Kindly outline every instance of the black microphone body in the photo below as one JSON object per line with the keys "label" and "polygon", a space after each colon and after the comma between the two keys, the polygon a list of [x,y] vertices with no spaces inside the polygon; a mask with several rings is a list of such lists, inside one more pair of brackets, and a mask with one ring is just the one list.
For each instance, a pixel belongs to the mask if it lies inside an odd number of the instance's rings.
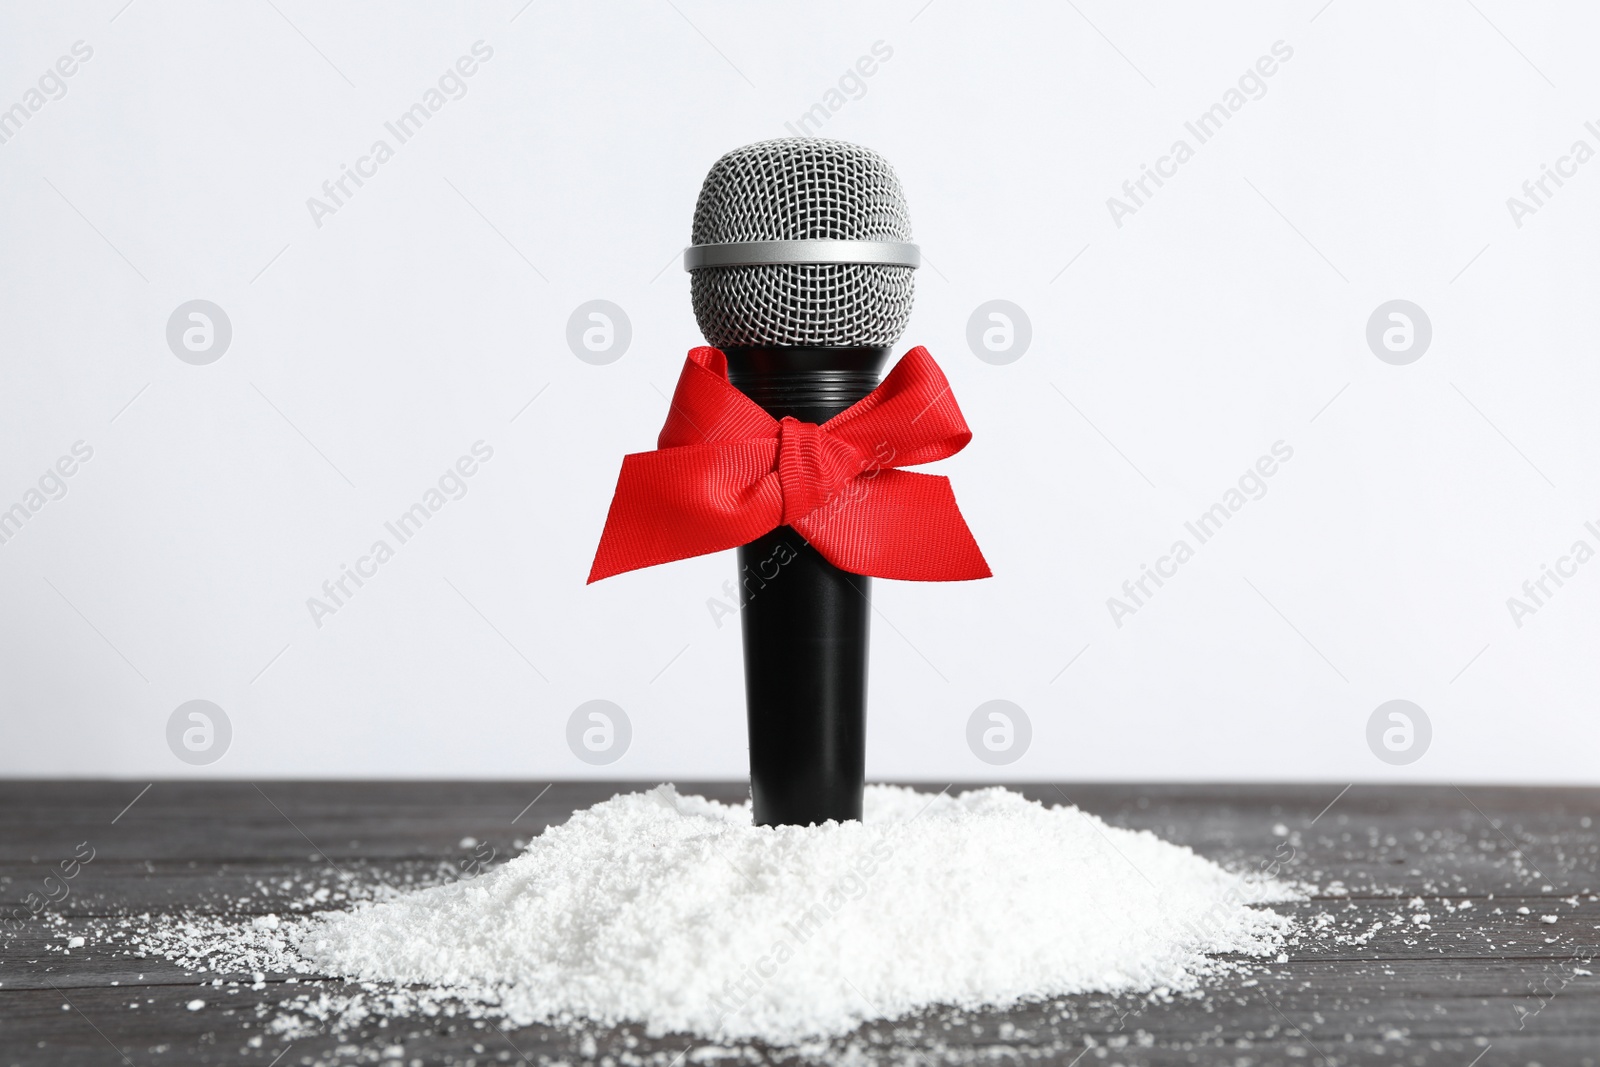
{"label": "black microphone body", "polygon": [[[871,579],[841,570],[822,557],[793,527],[782,526],[738,550],[740,596],[753,813],[756,825],[806,824],[861,819],[865,772],[865,735]],[[790,417],[820,425],[875,389],[888,348],[728,347],[729,380],[774,418]]]}

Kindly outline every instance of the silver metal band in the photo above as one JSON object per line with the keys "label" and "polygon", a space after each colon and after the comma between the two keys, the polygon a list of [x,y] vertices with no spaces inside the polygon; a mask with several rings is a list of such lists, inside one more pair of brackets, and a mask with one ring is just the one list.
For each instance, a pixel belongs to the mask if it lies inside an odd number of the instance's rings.
{"label": "silver metal band", "polygon": [[916,244],[903,242],[817,239],[804,240],[766,241],[694,245],[685,248],[683,255],[684,270],[691,272],[703,268],[745,265],[785,264],[876,264],[916,268],[920,266],[920,250]]}

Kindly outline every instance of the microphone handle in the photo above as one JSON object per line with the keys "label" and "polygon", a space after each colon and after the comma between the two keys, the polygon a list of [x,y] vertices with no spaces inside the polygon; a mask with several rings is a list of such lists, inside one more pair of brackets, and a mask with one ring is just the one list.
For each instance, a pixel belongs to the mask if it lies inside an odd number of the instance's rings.
{"label": "microphone handle", "polygon": [[[798,825],[861,819],[864,783],[870,579],[835,568],[790,526],[783,526],[738,549],[740,597],[754,822],[758,825]],[[875,389],[889,348],[727,347],[730,382],[775,418],[789,416],[820,425]]]}

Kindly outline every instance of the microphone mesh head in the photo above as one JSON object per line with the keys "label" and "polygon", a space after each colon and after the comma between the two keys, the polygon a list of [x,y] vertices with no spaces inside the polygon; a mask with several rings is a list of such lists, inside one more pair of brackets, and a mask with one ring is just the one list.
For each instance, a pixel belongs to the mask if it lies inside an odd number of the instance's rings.
{"label": "microphone mesh head", "polygon": [[[811,138],[786,138],[755,143],[729,152],[718,160],[706,177],[696,205],[691,242],[696,245],[756,241],[818,239],[912,241],[912,233],[904,195],[892,167],[876,153],[851,143]],[[714,346],[888,347],[902,335],[911,314],[914,292],[913,267],[872,264],[761,264],[697,269],[691,273],[692,308],[706,341]]]}

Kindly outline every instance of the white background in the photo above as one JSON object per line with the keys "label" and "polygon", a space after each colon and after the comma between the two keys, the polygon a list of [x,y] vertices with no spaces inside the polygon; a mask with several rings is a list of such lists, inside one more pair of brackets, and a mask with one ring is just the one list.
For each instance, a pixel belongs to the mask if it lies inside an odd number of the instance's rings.
{"label": "white background", "polygon": [[[583,585],[623,453],[651,448],[686,349],[700,342],[678,260],[701,178],[724,150],[779,135],[880,40],[893,54],[820,131],[878,149],[899,169],[926,258],[906,346],[927,344],[951,378],[976,440],[942,466],[997,577],[973,584],[876,583],[868,763],[871,777],[1600,781],[1600,562],[1587,565],[1519,628],[1505,603],[1600,518],[1596,348],[1600,161],[1582,168],[1518,228],[1505,203],[1600,120],[1599,14],[1585,5],[1504,2],[992,5],[945,0],[776,7],[662,0],[624,5],[199,3],[112,0],[80,5],[7,4],[0,18],[0,108],[13,105],[79,40],[94,54],[0,151],[0,507],[10,507],[79,439],[95,453],[0,551],[0,774],[737,778],[746,768],[738,627],[706,609],[735,567],[726,553]],[[1135,615],[1115,626],[1106,603],[1280,439],[1294,458]],[[306,604],[479,439],[494,458],[335,615],[316,627]],[[306,206],[448,69],[480,39],[494,56],[320,228]],[[1034,724],[1031,750],[1007,768],[979,763],[964,740],[972,709],[995,697],[1021,704]],[[177,705],[198,697],[225,708],[234,738],[220,762],[193,769],[168,751],[165,724]],[[633,746],[610,767],[579,763],[564,741],[567,716],[595,697],[627,709]],[[1432,347],[1408,367],[1380,362],[1364,338],[1373,309],[1395,298],[1417,302],[1433,322]],[[1367,749],[1368,715],[1394,697],[1426,708],[1434,740],[1420,761],[1392,768]],[[626,309],[634,339],[613,365],[581,363],[564,341],[568,315],[596,297]],[[1034,339],[1014,364],[982,363],[965,343],[968,316],[996,297],[1026,309]],[[212,365],[180,362],[164,339],[173,309],[199,297],[225,309],[234,339]],[[1294,54],[1204,146],[1184,130],[1280,40]],[[1106,201],[1182,136],[1197,152],[1137,213],[1114,223]]]}

